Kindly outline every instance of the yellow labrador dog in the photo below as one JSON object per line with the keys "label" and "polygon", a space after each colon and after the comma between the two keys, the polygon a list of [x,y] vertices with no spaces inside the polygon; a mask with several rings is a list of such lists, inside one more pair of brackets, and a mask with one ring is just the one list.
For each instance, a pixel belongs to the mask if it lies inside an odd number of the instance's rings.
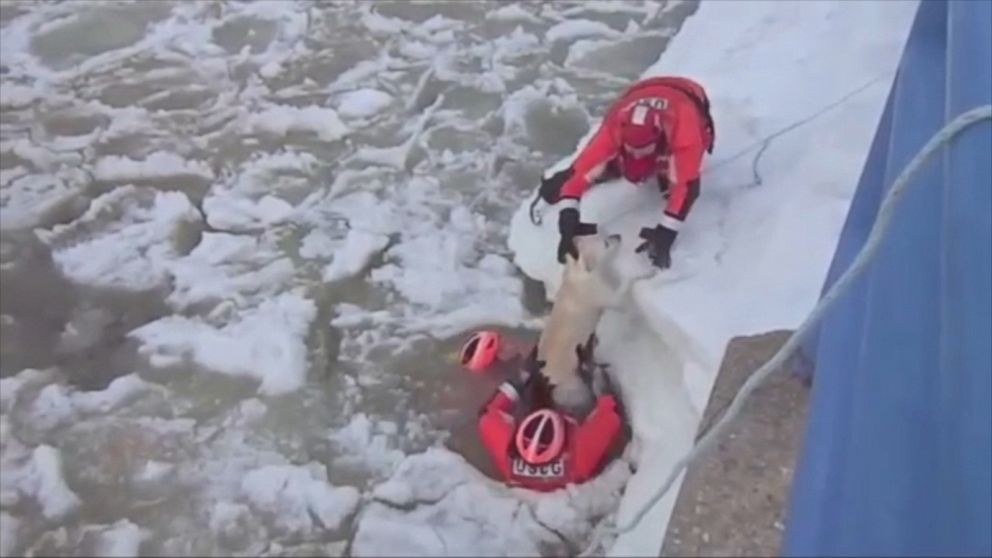
{"label": "yellow labrador dog", "polygon": [[595,234],[575,238],[579,258],[567,254],[561,284],[555,296],[551,312],[538,342],[537,359],[542,373],[549,382],[553,402],[562,410],[583,418],[594,406],[594,396],[587,380],[582,378],[581,369],[590,363],[581,363],[580,354],[588,354],[592,347],[593,335],[603,313],[607,308],[618,309],[634,282],[652,276],[654,272],[629,278],[617,279],[618,287],[612,288],[607,276],[611,270],[615,273],[615,263],[621,243],[620,235],[603,236]]}

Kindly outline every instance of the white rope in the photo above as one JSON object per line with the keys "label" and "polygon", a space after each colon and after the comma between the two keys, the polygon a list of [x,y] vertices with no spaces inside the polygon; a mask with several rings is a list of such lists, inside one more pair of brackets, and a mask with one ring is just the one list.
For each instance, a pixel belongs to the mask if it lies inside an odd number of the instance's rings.
{"label": "white rope", "polygon": [[878,210],[876,220],[865,243],[849,267],[823,297],[799,327],[773,357],[748,378],[732,401],[726,412],[689,452],[678,460],[662,485],[626,526],[602,530],[598,535],[594,532],[594,538],[584,555],[597,547],[604,534],[620,535],[628,532],[638,525],[651,508],[666,495],[680,474],[686,470],[689,464],[714,445],[730,424],[740,413],[748,397],[774,372],[779,369],[800,344],[803,338],[864,271],[879,248],[893,215],[896,205],[904,194],[911,180],[932,155],[951,141],[956,135],[969,126],[981,120],[992,118],[992,105],[984,105],[962,113],[933,136],[897,177]]}

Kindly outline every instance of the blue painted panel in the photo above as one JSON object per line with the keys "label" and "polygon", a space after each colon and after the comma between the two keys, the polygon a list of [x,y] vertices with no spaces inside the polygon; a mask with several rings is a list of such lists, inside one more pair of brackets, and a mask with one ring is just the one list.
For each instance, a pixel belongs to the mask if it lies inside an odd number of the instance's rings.
{"label": "blue painted panel", "polygon": [[[945,153],[923,168],[911,183],[871,268],[829,315],[804,350],[814,359],[815,373],[806,440],[797,464],[783,553],[792,556],[934,555],[939,554],[992,556],[992,124],[986,121],[957,136]],[[926,1],[921,4],[826,279],[825,290],[845,271],[866,239],[883,195],[903,168],[933,134],[961,112],[992,101],[992,1]]]}

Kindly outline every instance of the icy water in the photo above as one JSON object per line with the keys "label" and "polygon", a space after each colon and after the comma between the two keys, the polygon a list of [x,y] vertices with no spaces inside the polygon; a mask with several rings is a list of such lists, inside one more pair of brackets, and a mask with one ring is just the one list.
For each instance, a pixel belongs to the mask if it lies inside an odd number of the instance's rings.
{"label": "icy water", "polygon": [[[485,553],[560,552],[579,545],[586,533],[578,520],[556,529],[538,517],[528,524],[515,506],[527,498],[498,493],[471,472],[436,496],[396,496],[398,482],[415,494],[444,481],[417,480],[416,467],[491,470],[474,437],[475,413],[506,370],[479,377],[460,370],[453,356],[470,330],[496,326],[522,343],[531,342],[546,308],[542,295],[513,265],[504,242],[511,214],[535,186],[542,169],[569,153],[615,94],[654,62],[695,4],[670,2],[497,3],[493,2],[150,2],[1,3],[0,61],[0,342],[2,478],[0,485],[0,550],[4,555],[165,554],[169,555],[459,553],[457,527],[429,513],[404,521],[388,515],[453,498],[459,483],[507,505],[524,541],[469,547]],[[403,521],[428,523],[438,540],[403,539]],[[597,506],[615,505],[616,487]],[[607,511],[587,504],[588,520]]]}

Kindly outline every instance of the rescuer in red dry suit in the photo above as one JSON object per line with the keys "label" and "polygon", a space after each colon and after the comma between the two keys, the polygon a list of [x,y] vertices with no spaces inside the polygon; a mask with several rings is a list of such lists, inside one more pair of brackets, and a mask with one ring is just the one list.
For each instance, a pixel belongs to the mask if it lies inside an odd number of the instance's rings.
{"label": "rescuer in red dry suit", "polygon": [[565,207],[559,213],[560,242],[558,249],[558,261],[563,263],[565,253],[578,254],[573,242],[575,236],[594,232],[593,225],[579,222],[578,202],[590,186],[600,181],[621,177],[640,185],[655,176],[659,188],[667,198],[667,204],[656,228],[641,228],[640,236],[644,241],[635,251],[645,251],[656,266],[666,268],[671,265],[670,251],[673,243],[699,193],[701,164],[704,152],[712,152],[716,134],[706,93],[702,86],[688,78],[674,77],[655,77],[638,82],[625,91],[606,113],[599,129],[569,167],[542,181],[540,196],[548,203]]}
{"label": "rescuer in red dry suit", "polygon": [[[552,491],[570,483],[579,484],[597,475],[615,452],[621,450],[626,442],[627,434],[622,417],[622,410],[604,371],[600,370],[594,391],[598,396],[594,409],[584,418],[573,417],[552,408],[549,387],[539,369],[535,348],[528,357],[519,378],[503,382],[480,411],[478,430],[482,441],[498,471],[507,484],[540,491]],[[496,361],[500,346],[500,337],[494,332],[483,331],[473,335],[465,345],[462,354],[462,363],[469,367],[489,366]],[[577,348],[581,361],[592,366],[591,344]]]}

